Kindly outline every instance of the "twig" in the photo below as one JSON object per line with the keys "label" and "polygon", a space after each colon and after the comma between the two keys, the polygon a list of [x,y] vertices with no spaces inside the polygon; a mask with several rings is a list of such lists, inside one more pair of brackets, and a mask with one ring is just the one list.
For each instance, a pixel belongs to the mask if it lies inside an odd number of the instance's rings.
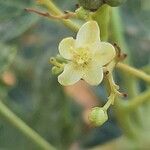
{"label": "twig", "polygon": [[[49,12],[55,14],[56,16],[60,16],[64,14],[63,13],[52,1],[48,0],[38,0],[36,1],[40,3],[38,4],[44,5],[47,9],[48,7]],[[68,19],[63,19],[61,20],[60,20],[65,26],[69,28],[73,31],[77,32],[79,30],[79,26],[75,23],[72,21]]]}
{"label": "twig", "polygon": [[149,75],[142,71],[134,68],[126,64],[120,63],[118,63],[116,67],[124,72],[124,73],[129,74],[133,76],[137,77],[145,81],[150,84],[150,75]]}
{"label": "twig", "polygon": [[19,130],[27,137],[32,141],[40,148],[44,150],[57,150],[51,145],[42,137],[35,131],[31,128],[17,116],[0,100],[0,115],[4,117],[5,119],[6,120]]}
{"label": "twig", "polygon": [[150,100],[150,90],[148,90],[142,93],[136,97],[135,97],[132,99],[128,101],[128,105],[125,105],[128,107],[126,108],[132,111],[140,106],[141,106],[141,104],[149,100]]}
{"label": "twig", "polygon": [[58,15],[53,15],[47,12],[42,12],[38,10],[36,10],[32,8],[25,8],[26,11],[35,13],[41,16],[46,17],[52,19],[67,19],[71,17],[75,17],[75,13],[67,11],[66,10],[64,15],[60,15],[56,16]]}

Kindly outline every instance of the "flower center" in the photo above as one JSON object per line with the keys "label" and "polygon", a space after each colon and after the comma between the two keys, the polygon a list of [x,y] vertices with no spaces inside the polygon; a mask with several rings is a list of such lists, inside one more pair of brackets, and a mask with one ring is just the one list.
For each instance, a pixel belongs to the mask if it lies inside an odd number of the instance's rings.
{"label": "flower center", "polygon": [[78,65],[84,66],[88,64],[91,59],[91,56],[89,51],[87,50],[89,49],[83,48],[78,48],[74,53],[73,58],[73,62]]}

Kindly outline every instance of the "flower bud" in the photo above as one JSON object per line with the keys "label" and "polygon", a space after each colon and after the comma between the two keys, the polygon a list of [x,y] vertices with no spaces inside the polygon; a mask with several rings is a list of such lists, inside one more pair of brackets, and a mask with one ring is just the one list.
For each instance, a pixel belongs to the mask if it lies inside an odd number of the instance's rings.
{"label": "flower bud", "polygon": [[89,119],[91,123],[95,126],[100,126],[108,120],[108,116],[106,110],[105,110],[101,107],[96,107],[92,108],[92,109],[89,115]]}
{"label": "flower bud", "polygon": [[92,11],[96,11],[103,3],[103,0],[79,0],[79,4],[84,8]]}
{"label": "flower bud", "polygon": [[119,6],[119,5],[123,4],[126,0],[105,0],[105,3],[113,7]]}
{"label": "flower bud", "polygon": [[52,74],[56,75],[61,73],[63,70],[63,68],[55,66],[53,67],[52,68]]}

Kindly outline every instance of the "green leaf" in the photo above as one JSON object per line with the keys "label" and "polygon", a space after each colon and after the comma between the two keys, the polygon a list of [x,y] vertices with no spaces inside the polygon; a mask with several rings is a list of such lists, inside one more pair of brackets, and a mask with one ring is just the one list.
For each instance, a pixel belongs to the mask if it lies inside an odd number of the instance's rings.
{"label": "green leaf", "polygon": [[150,26],[150,9],[149,5],[147,5],[149,2],[149,0],[128,0],[122,7],[122,12],[123,24],[125,28],[126,32],[126,35],[127,43],[129,46],[131,50],[132,57],[134,64],[137,67],[142,67],[142,66],[147,64],[149,60],[150,51],[149,48],[150,42],[149,38],[150,32],[149,28]]}
{"label": "green leaf", "polygon": [[16,55],[16,48],[12,46],[7,46],[1,43],[0,44],[0,73],[1,73],[7,69],[10,65],[14,59]]}

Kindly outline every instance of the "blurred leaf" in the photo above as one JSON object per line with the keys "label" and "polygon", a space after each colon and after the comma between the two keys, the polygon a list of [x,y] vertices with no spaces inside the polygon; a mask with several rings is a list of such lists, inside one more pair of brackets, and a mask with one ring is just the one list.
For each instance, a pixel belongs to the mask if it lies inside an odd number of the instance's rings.
{"label": "blurred leaf", "polygon": [[[26,33],[21,36],[18,39],[14,40],[19,50],[12,66],[12,68],[15,73],[17,79],[17,83],[9,90],[6,102],[9,107],[28,124],[40,134],[47,140],[51,143],[57,147],[62,150],[66,150],[79,135],[81,128],[82,123],[80,116],[80,107],[67,97],[58,83],[56,77],[52,76],[51,71],[51,67],[48,62],[50,57],[55,55],[58,51],[57,50],[57,46],[61,38],[71,33],[66,32],[67,30],[55,23],[55,25],[47,20],[41,20],[38,24],[33,30]],[[6,148],[11,150],[15,150],[38,149],[35,145],[26,138],[10,125],[0,120],[0,126],[1,130],[0,139],[0,147]],[[10,142],[7,141],[8,137],[9,137]]]}
{"label": "blurred leaf", "polygon": [[12,46],[7,46],[1,43],[0,44],[0,73],[1,73],[7,69],[10,65],[14,59],[16,55],[16,48]]}
{"label": "blurred leaf", "polygon": [[0,14],[4,14],[2,15],[0,15],[0,40],[3,41],[7,41],[12,40],[12,39],[17,37],[26,31],[30,27],[37,22],[37,21],[39,17],[36,15],[32,15],[25,12],[24,8],[34,6],[34,5],[33,1],[29,0],[24,1],[16,0],[10,1],[12,0],[1,0],[0,3]]}
{"label": "blurred leaf", "polygon": [[[149,3],[149,0],[128,0],[122,7],[121,11],[122,11],[123,25],[124,25],[126,32],[126,39],[131,51],[132,57],[133,62],[136,67],[142,67],[142,66],[147,64],[149,61],[150,49],[149,51],[150,43],[150,29],[149,31],[150,23],[150,8],[144,6]],[[149,4],[148,6],[150,6]]]}

